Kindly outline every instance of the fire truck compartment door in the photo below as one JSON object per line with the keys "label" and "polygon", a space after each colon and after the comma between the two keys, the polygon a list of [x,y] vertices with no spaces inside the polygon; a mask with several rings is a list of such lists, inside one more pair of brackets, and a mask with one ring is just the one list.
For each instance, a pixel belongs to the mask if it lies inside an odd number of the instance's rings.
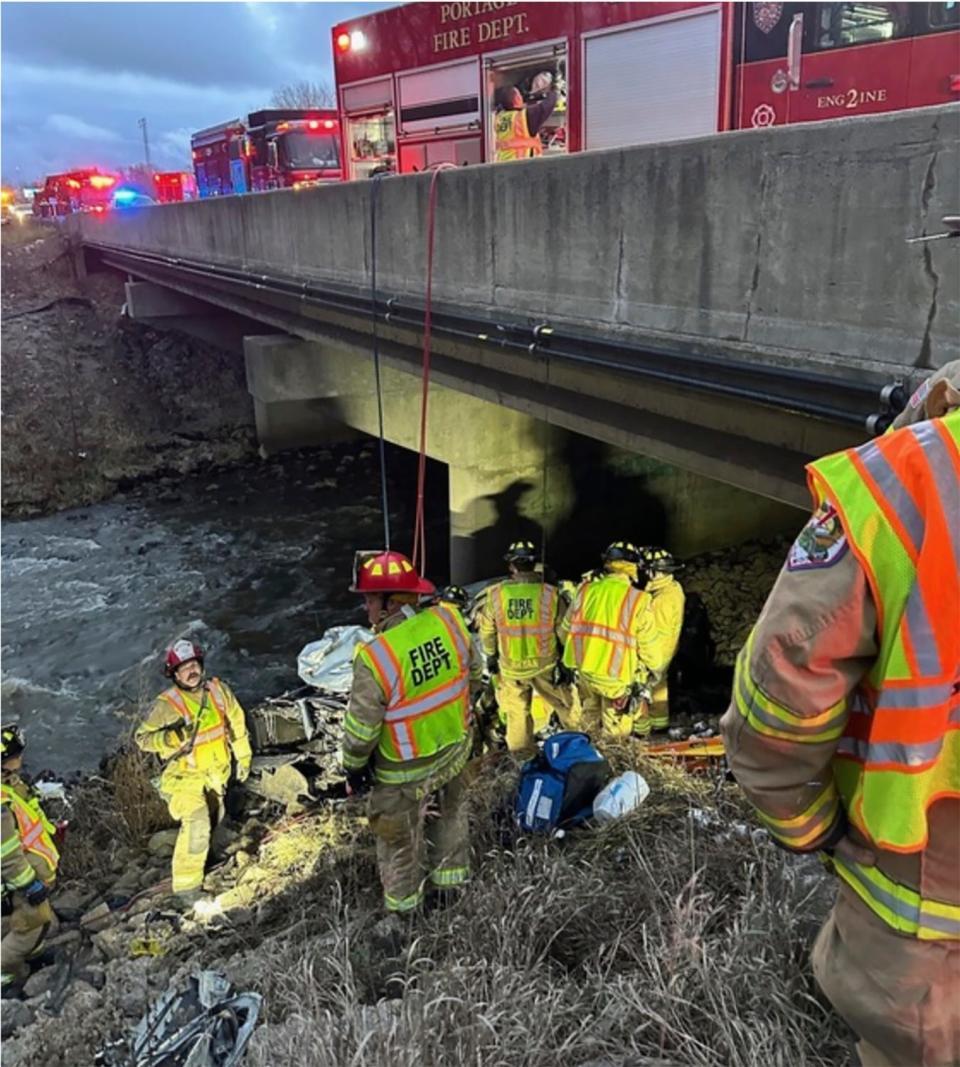
{"label": "fire truck compartment door", "polygon": [[478,59],[471,59],[464,62],[424,71],[415,71],[398,75],[400,107],[400,132],[407,134],[453,127],[465,127],[471,123],[480,124],[480,76]]}
{"label": "fire truck compartment door", "polygon": [[721,44],[721,13],[715,8],[676,18],[589,37],[585,41],[585,149],[598,149],[674,140],[711,134],[717,130]]}
{"label": "fire truck compartment door", "polygon": [[343,108],[346,113],[351,114],[381,110],[392,107],[393,101],[391,78],[387,77],[373,82],[344,87],[342,91]]}
{"label": "fire truck compartment door", "polygon": [[239,159],[232,159],[230,163],[231,180],[234,193],[244,193],[248,191],[246,179],[244,161]]}

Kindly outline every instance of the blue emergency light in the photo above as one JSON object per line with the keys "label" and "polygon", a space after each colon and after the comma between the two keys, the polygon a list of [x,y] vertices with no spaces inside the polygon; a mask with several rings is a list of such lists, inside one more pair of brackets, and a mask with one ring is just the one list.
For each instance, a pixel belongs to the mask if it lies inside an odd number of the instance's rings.
{"label": "blue emergency light", "polygon": [[134,202],[137,198],[139,194],[135,190],[127,188],[119,188],[114,194],[114,201],[116,205],[128,205]]}

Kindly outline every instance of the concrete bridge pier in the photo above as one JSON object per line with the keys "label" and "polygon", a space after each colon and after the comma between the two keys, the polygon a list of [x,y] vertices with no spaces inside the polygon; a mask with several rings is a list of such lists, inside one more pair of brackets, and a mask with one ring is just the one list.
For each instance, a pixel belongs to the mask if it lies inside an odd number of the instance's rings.
{"label": "concrete bridge pier", "polygon": [[[575,501],[564,446],[569,434],[531,416],[432,382],[429,397],[427,455],[449,466],[451,581],[466,582],[501,569],[505,544],[519,536],[541,541],[543,528],[549,533],[570,515]],[[376,394],[370,353],[350,346],[269,335],[244,338],[248,388],[254,398],[258,433],[266,451],[343,439],[355,430],[374,436],[378,433]],[[390,442],[413,451],[419,450],[421,382],[416,375],[384,363],[381,368],[385,436]]]}
{"label": "concrete bridge pier", "polygon": [[[556,426],[533,414],[484,398],[451,388],[435,373],[429,396],[427,454],[448,466],[450,523],[450,580],[463,584],[503,570],[502,554],[509,541],[524,537],[545,545],[547,561],[564,573],[576,573],[610,541],[620,539],[666,545],[683,557],[761,534],[769,535],[797,528],[803,514],[781,503]],[[258,433],[266,451],[347,439],[357,431],[376,437],[378,422],[373,366],[368,348],[339,341],[309,341],[287,335],[245,336],[244,341],[248,388],[255,400]],[[419,449],[421,382],[416,370],[384,359],[381,369],[385,437],[392,443],[415,452]],[[411,548],[399,537],[398,548]]]}

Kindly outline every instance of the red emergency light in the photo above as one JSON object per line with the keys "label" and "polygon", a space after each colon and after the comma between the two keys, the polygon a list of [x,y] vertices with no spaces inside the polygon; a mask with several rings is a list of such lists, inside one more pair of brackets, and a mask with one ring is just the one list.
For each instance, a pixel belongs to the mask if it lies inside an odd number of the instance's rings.
{"label": "red emergency light", "polygon": [[116,182],[116,178],[109,176],[96,174],[90,176],[89,181],[91,186],[95,189],[104,189],[112,187]]}
{"label": "red emergency light", "polygon": [[315,130],[319,128],[319,122],[316,120],[310,120],[308,123],[308,129]]}
{"label": "red emergency light", "polygon": [[349,51],[351,43],[350,33],[343,32],[338,35],[336,41],[337,48],[341,52],[345,52]]}
{"label": "red emergency light", "polygon": [[949,90],[954,93],[960,93],[960,74],[954,74],[949,77]]}

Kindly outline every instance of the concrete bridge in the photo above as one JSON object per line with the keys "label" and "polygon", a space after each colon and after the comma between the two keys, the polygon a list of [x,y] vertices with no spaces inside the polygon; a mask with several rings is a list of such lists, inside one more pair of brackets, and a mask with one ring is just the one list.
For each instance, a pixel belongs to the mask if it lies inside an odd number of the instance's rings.
{"label": "concrete bridge", "polygon": [[[453,574],[471,578],[519,524],[543,525],[559,537],[604,483],[597,537],[663,538],[684,553],[799,521],[793,509],[807,504],[803,466],[812,456],[865,439],[867,417],[881,412],[880,389],[900,380],[907,391],[932,368],[960,355],[960,259],[957,241],[907,245],[910,236],[939,231],[941,217],[960,209],[960,109],[951,106],[878,117],[728,134],[706,139],[443,172],[438,179],[433,290],[433,368],[428,451],[449,465]],[[199,334],[244,354],[262,442],[269,449],[318,441],[352,428],[375,434],[377,419],[371,351],[374,329],[382,358],[386,437],[411,449],[417,444],[430,174],[85,216],[70,223],[82,269],[118,269],[128,274],[127,310],[135,319]]]}

